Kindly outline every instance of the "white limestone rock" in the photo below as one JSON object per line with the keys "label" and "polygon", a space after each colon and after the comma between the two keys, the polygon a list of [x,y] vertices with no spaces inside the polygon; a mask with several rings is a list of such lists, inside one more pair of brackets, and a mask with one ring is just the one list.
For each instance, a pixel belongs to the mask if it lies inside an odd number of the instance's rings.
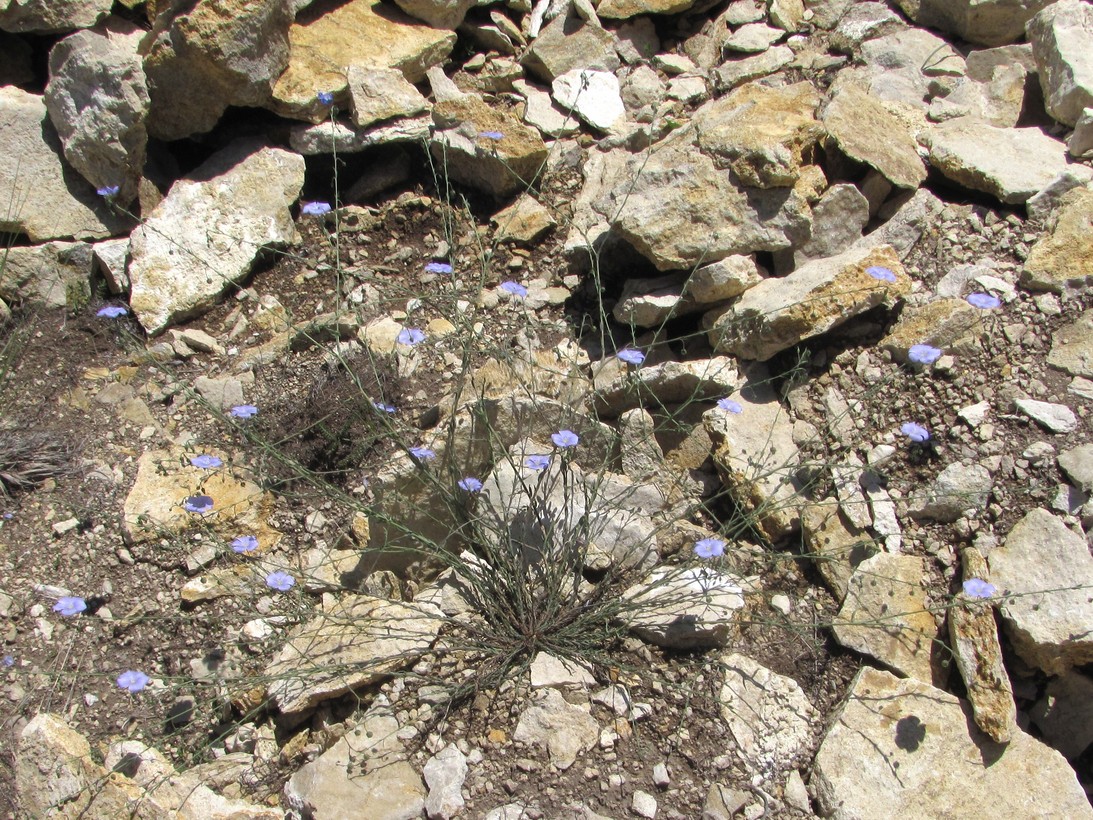
{"label": "white limestone rock", "polygon": [[51,34],[79,29],[85,29],[94,26],[108,15],[113,5],[112,0],[12,0],[0,8],[0,30],[18,33]]}
{"label": "white limestone rock", "polygon": [[676,649],[691,649],[724,646],[732,636],[738,612],[745,603],[740,579],[703,567],[685,569],[657,568],[646,578],[622,594],[627,605],[620,617],[634,633],[643,639],[659,646]]}
{"label": "white limestone rock", "polygon": [[625,112],[618,80],[612,72],[585,69],[574,69],[556,77],[551,84],[554,101],[563,108],[574,111],[584,122],[600,131],[607,131],[624,116]]}
{"label": "white limestone rock", "polygon": [[1093,6],[1081,0],[1060,0],[1048,4],[1028,22],[1027,31],[1037,67],[1047,112],[1059,122],[1071,126],[1076,124],[1084,109],[1093,106]]}
{"label": "white limestone rock", "polygon": [[462,786],[468,772],[467,758],[455,744],[449,744],[427,761],[424,766],[423,775],[429,790],[425,802],[426,813],[431,820],[448,820],[460,813],[466,803],[462,794]]}
{"label": "white limestone rock", "polygon": [[590,708],[587,704],[582,706],[568,703],[557,689],[545,688],[534,695],[532,701],[522,712],[513,735],[514,742],[545,748],[549,754],[552,767],[563,771],[571,767],[579,755],[593,748],[598,740],[600,728],[596,720],[590,716]]}

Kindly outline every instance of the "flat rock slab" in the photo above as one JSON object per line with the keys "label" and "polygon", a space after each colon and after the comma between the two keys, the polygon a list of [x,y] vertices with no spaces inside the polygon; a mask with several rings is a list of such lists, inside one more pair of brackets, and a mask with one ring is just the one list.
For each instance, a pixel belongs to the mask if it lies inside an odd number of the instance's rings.
{"label": "flat rock slab", "polygon": [[610,418],[617,417],[626,411],[648,403],[669,404],[715,399],[725,396],[735,388],[739,375],[733,359],[725,356],[716,356],[711,358],[678,362],[667,362],[631,370],[616,360],[608,361],[595,375],[595,392],[594,399],[598,414]]}
{"label": "flat rock slab", "polygon": [[1021,284],[1033,290],[1046,290],[1058,293],[1087,289],[1093,282],[1093,231],[1089,228],[1093,220],[1093,189],[1086,187],[1072,190],[1064,195],[1056,212],[1050,232],[1040,237],[1031,248],[1021,275]]}
{"label": "flat rock slab", "polygon": [[431,646],[444,619],[443,613],[431,604],[408,604],[362,595],[349,595],[336,602],[326,611],[292,630],[285,645],[263,674],[272,680],[266,692],[287,719],[296,719],[319,703],[386,676],[392,672],[410,665]]}
{"label": "flat rock slab", "polygon": [[3,252],[3,274],[0,278],[0,298],[10,302],[21,302],[31,305],[41,305],[52,308],[67,307],[74,310],[90,298],[93,257],[93,247],[90,243],[53,241],[38,245],[10,247]]}
{"label": "flat rock slab", "polygon": [[[853,248],[837,256],[811,261],[784,277],[766,279],[748,290],[727,310],[713,320],[708,331],[711,344],[717,352],[764,361],[802,341],[825,332],[861,313],[882,304],[890,304],[910,293],[911,282],[894,250],[888,245],[874,248]],[[876,279],[865,271],[873,266],[886,268],[896,276],[895,282]]]}
{"label": "flat rock slab", "polygon": [[1033,816],[1085,819],[1093,818],[1093,811],[1071,767],[1059,753],[1017,729],[1008,745],[996,744],[974,727],[964,703],[953,695],[914,679],[900,679],[887,672],[865,667],[854,679],[849,697],[826,736],[815,759],[810,787],[823,816],[839,820],[891,817],[922,820],[944,817],[982,817],[985,810],[993,817],[1022,818]]}
{"label": "flat rock slab", "polygon": [[1036,0],[1039,6],[1047,6],[1028,22],[1027,32],[1036,64],[1047,112],[1058,121],[1074,127],[1084,108],[1093,107],[1093,7],[1080,0],[1064,0],[1052,3]]}
{"label": "flat rock slab", "polygon": [[1002,546],[991,552],[988,558],[993,583],[1007,594],[1000,607],[1008,634],[1022,659],[1050,674],[1058,674],[1093,661],[1093,606],[1088,591],[1093,585],[1093,561],[1084,538],[1071,530],[1057,517],[1043,509],[1033,509],[1013,527]]}
{"label": "flat rock slab", "polygon": [[1053,367],[1060,369],[1073,376],[1093,378],[1093,310],[1087,310],[1073,323],[1060,328],[1052,335],[1052,346],[1047,358],[1048,363]]}
{"label": "flat rock slab", "polygon": [[970,189],[991,194],[1005,204],[1021,204],[1048,185],[1067,168],[1066,144],[1033,127],[1019,128],[1001,128],[973,118],[961,117],[932,127],[924,136],[929,146],[929,163],[948,178]]}
{"label": "flat rock slab", "polygon": [[558,105],[573,112],[583,121],[595,129],[605,132],[624,116],[625,112],[618,80],[612,72],[584,69],[573,69],[555,78],[552,83],[553,98]]}
{"label": "flat rock slab", "polygon": [[[997,625],[993,610],[989,603],[970,599],[963,592],[958,599],[958,605],[950,608],[948,616],[949,637],[956,663],[964,682],[977,726],[997,742],[1006,744],[1011,738],[1016,724],[1016,710],[1011,683],[1004,665]],[[965,577],[971,577],[965,569]]]}
{"label": "flat rock slab", "polygon": [[212,156],[189,176],[175,183],[165,198],[132,234],[130,248],[131,307],[144,328],[151,334],[162,332],[171,323],[207,310],[229,286],[245,276],[261,250],[291,244],[298,238],[288,207],[297,200],[304,180],[304,158],[284,150],[245,142],[237,143]]}
{"label": "flat rock slab", "polygon": [[568,703],[557,689],[547,688],[540,691],[521,715],[513,735],[513,741],[534,746],[545,747],[549,754],[551,763],[556,769],[565,770],[571,767],[579,755],[593,747],[598,740],[600,729],[598,722],[592,717],[588,705],[581,706]]}
{"label": "flat rock slab", "polygon": [[738,612],[745,604],[740,579],[719,573],[704,567],[675,571],[659,568],[623,594],[628,605],[620,617],[635,634],[655,645],[676,649],[688,649],[724,646],[731,636]]}
{"label": "flat rock slab", "polygon": [[921,0],[912,4],[904,0],[898,4],[921,26],[927,26],[956,35],[970,43],[989,46],[999,46],[1014,42],[1025,34],[1025,25],[1034,14],[1050,2],[1050,0]]}

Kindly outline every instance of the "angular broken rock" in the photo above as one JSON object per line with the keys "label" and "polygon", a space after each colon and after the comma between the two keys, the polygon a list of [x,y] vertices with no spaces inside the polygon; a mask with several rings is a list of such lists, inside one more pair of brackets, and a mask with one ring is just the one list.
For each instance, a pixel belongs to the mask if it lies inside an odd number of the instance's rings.
{"label": "angular broken rock", "polygon": [[1047,358],[1048,364],[1073,376],[1093,377],[1093,310],[1086,310],[1071,324],[1060,327],[1052,336],[1052,346]]}
{"label": "angular broken rock", "polygon": [[859,564],[877,551],[872,539],[844,518],[836,501],[830,498],[805,506],[801,513],[801,525],[804,542],[818,570],[840,604],[844,599],[853,573]]}
{"label": "angular broken rock", "polygon": [[738,371],[732,359],[723,355],[709,358],[679,362],[665,362],[631,371],[615,360],[609,360],[595,373],[594,382],[595,390],[594,399],[598,414],[610,418],[617,417],[626,411],[644,404],[662,405],[714,399],[723,397],[735,387],[738,380]]}
{"label": "angular broken rock", "polygon": [[521,715],[513,735],[513,741],[535,746],[545,747],[549,754],[551,763],[556,769],[565,770],[571,767],[579,755],[593,747],[599,738],[600,726],[590,714],[590,707],[569,704],[557,689],[547,688],[539,691]]}
{"label": "angular broken rock", "polygon": [[447,29],[454,30],[462,23],[468,10],[476,5],[476,0],[395,0],[396,4],[407,14],[414,18],[425,22],[435,29]]}
{"label": "angular broken rock", "polygon": [[873,657],[900,673],[928,683],[943,683],[946,670],[942,667],[937,623],[929,610],[924,588],[925,568],[922,559],[914,556],[880,553],[861,562],[850,581],[845,599],[833,625],[833,631],[840,644]]}
{"label": "angular broken rock", "polygon": [[1065,405],[1028,399],[1018,399],[1015,403],[1017,409],[1023,414],[1029,417],[1051,432],[1057,434],[1063,434],[1073,432],[1078,426],[1078,418],[1070,408]]}
{"label": "angular broken rock", "polygon": [[294,153],[249,142],[239,142],[215,154],[187,177],[173,184],[167,196],[132,234],[130,250],[131,307],[144,328],[152,335],[163,331],[171,323],[209,309],[226,289],[246,275],[261,250],[293,243],[298,238],[288,207],[297,200],[304,181],[304,158]]}
{"label": "angular broken rock", "polygon": [[1051,3],[1035,0],[1040,5],[1045,7],[1028,22],[1027,32],[1037,67],[1046,110],[1055,120],[1073,127],[1084,109],[1093,105],[1093,6],[1079,0],[1061,0]]}
{"label": "angular broken rock", "polygon": [[[746,291],[733,305],[712,320],[708,332],[711,344],[716,351],[763,361],[804,340],[828,331],[858,314],[882,304],[890,304],[910,293],[911,281],[890,245],[870,249],[853,248],[837,256],[811,261],[784,277],[767,279]],[[895,282],[875,278],[866,271],[873,267],[886,268],[896,276]]]}
{"label": "angular broken rock", "polygon": [[910,513],[913,517],[944,522],[954,522],[969,511],[975,512],[985,508],[994,482],[989,472],[983,465],[954,462],[941,471],[931,486],[911,499]]}
{"label": "angular broken rock", "polygon": [[424,808],[430,820],[448,820],[461,812],[465,804],[462,792],[462,786],[468,772],[467,758],[453,742],[426,761],[423,770],[423,775],[429,789]]}
{"label": "angular broken rock", "polygon": [[810,787],[822,815],[837,820],[890,817],[982,817],[985,807],[994,816],[1020,818],[1032,814],[1087,820],[1093,817],[1093,812],[1073,770],[1059,753],[1017,729],[1008,745],[997,745],[975,728],[959,698],[912,678],[899,679],[890,673],[866,667],[854,678],[849,696],[824,739],[816,757]]}
{"label": "angular broken rock", "polygon": [[402,72],[392,68],[369,68],[353,65],[348,68],[346,75],[351,103],[351,120],[356,129],[364,128],[385,120],[412,116],[427,110],[428,102],[415,86],[408,82]]}
{"label": "angular broken rock", "polygon": [[0,6],[0,30],[8,32],[47,34],[93,27],[109,13],[113,5],[112,0],[18,0]]}
{"label": "angular broken rock", "polygon": [[3,250],[3,266],[0,278],[0,297],[8,301],[55,308],[62,307],[77,309],[81,301],[91,297],[91,279],[93,245],[81,242],[49,242],[40,245],[11,247]]}
{"label": "angular broken rock", "polygon": [[320,614],[290,632],[285,645],[263,673],[270,681],[266,692],[285,718],[295,722],[317,704],[382,678],[411,664],[433,644],[444,618],[443,613],[431,604],[408,604],[361,595],[348,595],[339,600]]}
{"label": "angular broken rock", "polygon": [[1009,636],[1018,655],[1024,660],[1050,674],[1058,674],[1093,661],[1093,607],[1088,590],[1093,588],[1093,561],[1084,538],[1071,530],[1060,519],[1044,509],[1033,509],[1012,528],[1002,546],[992,551],[988,557],[992,583],[1007,596],[999,606]]}
{"label": "angular broken rock", "polygon": [[688,649],[724,646],[732,635],[737,613],[745,603],[740,579],[719,573],[705,567],[677,570],[662,568],[653,571],[646,579],[627,590],[623,595],[625,605],[620,617],[633,632],[643,639],[659,646],[676,649]]}
{"label": "angular broken rock", "polygon": [[1030,717],[1043,734],[1045,741],[1069,759],[1074,760],[1081,756],[1093,741],[1093,681],[1087,676],[1075,671],[1071,671],[1049,682],[1041,700],[1036,703],[1030,711]]}
{"label": "angular broken rock", "polygon": [[612,72],[584,69],[573,69],[555,78],[552,83],[553,98],[558,105],[573,112],[583,121],[592,127],[601,131],[607,131],[625,115],[625,109],[621,98],[619,81]]}
{"label": "angular broken rock", "polygon": [[1019,280],[1023,286],[1035,290],[1044,290],[1060,293],[1083,290],[1093,284],[1093,273],[1088,260],[1093,259],[1093,231],[1088,230],[1093,217],[1093,189],[1086,187],[1073,189],[1064,195],[1054,216],[1049,231],[1040,237],[1031,248]]}
{"label": "angular broken rock", "polygon": [[1041,9],[1052,0],[929,0],[899,0],[899,4],[919,26],[930,27],[956,35],[970,43],[991,46],[999,46],[1017,41],[1025,32],[1025,24]]}

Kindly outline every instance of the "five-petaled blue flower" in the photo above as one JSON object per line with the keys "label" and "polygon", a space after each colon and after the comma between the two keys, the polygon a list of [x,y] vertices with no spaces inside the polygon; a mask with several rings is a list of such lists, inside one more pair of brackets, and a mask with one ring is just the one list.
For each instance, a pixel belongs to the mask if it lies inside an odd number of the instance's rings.
{"label": "five-petaled blue flower", "polygon": [[942,350],[927,344],[918,344],[911,347],[908,352],[908,359],[913,362],[920,364],[931,364],[939,359],[942,354]]}
{"label": "five-petaled blue flower", "polygon": [[929,440],[931,436],[928,430],[923,426],[913,422],[905,422],[900,429],[902,433],[916,443],[923,443]]}
{"label": "five-petaled blue flower", "polygon": [[433,261],[425,264],[425,271],[429,273],[440,274],[450,274],[453,272],[453,268],[450,264],[442,262]]}
{"label": "five-petaled blue flower", "polygon": [[257,537],[253,535],[245,535],[235,538],[231,543],[232,549],[237,553],[248,553],[257,549],[259,545]]}
{"label": "five-petaled blue flower", "polygon": [[694,546],[694,550],[698,557],[706,559],[723,555],[725,546],[725,542],[719,539],[710,537],[697,541]]}
{"label": "five-petaled blue flower", "polygon": [[184,502],[184,507],[188,512],[202,514],[211,511],[214,505],[213,499],[207,495],[196,495],[187,498]]}
{"label": "five-petaled blue flower", "polygon": [[405,328],[398,333],[397,339],[398,343],[409,346],[414,346],[424,341],[425,335],[423,331],[417,328]]}
{"label": "five-petaled blue flower", "polygon": [[477,492],[481,490],[483,486],[482,482],[477,478],[468,476],[458,481],[459,488],[468,492]]}
{"label": "five-petaled blue flower", "polygon": [[1001,306],[1001,300],[997,297],[990,294],[980,292],[976,292],[968,295],[965,300],[974,307],[984,310],[996,309]]}
{"label": "five-petaled blue flower", "polygon": [[230,411],[230,416],[239,419],[249,419],[258,413],[258,408],[254,405],[244,404],[242,405],[233,406]]}
{"label": "five-petaled blue flower", "polygon": [[504,138],[503,132],[497,131],[488,130],[486,131],[481,131],[478,136],[484,138],[494,140],[500,140]]}
{"label": "five-petaled blue flower", "polygon": [[379,401],[374,401],[373,405],[376,409],[388,414],[393,414],[396,412],[396,408],[391,404]]}
{"label": "five-petaled blue flower", "polygon": [[500,284],[500,289],[514,297],[522,299],[527,297],[528,291],[526,287],[521,284],[514,281],[506,281]]}
{"label": "five-petaled blue flower", "polygon": [[279,570],[267,574],[265,581],[268,587],[283,592],[287,591],[293,587],[296,582],[293,576],[286,572]]}
{"label": "five-petaled blue flower", "polygon": [[418,446],[409,448],[409,453],[415,458],[419,460],[430,460],[436,458],[436,453],[430,448],[422,446]]}
{"label": "five-petaled blue flower", "polygon": [[964,581],[962,587],[965,594],[972,598],[981,599],[986,599],[992,597],[997,591],[995,586],[986,581],[977,578],[973,578]]}
{"label": "five-petaled blue flower", "polygon": [[316,95],[318,101],[321,105],[328,106],[332,105],[334,101],[334,93],[327,91],[319,91]]}
{"label": "five-petaled blue flower", "polygon": [[546,469],[549,465],[551,460],[549,455],[540,454],[528,455],[524,460],[524,466],[531,470],[540,471]]}
{"label": "five-petaled blue flower", "polygon": [[144,673],[137,670],[129,670],[119,675],[116,681],[118,686],[132,694],[142,691],[149,684],[150,678]]}
{"label": "five-petaled blue flower", "polygon": [[87,605],[85,601],[82,597],[74,596],[64,596],[59,598],[51,609],[63,616],[68,617],[75,616],[87,609]]}
{"label": "five-petaled blue flower", "polygon": [[120,186],[116,185],[104,186],[97,189],[96,193],[105,198],[110,198],[116,196],[120,190]]}
{"label": "five-petaled blue flower", "polygon": [[320,201],[312,201],[304,204],[301,208],[301,214],[309,216],[321,216],[331,212],[331,207],[329,203]]}
{"label": "five-petaled blue flower", "polygon": [[639,365],[643,363],[645,359],[645,354],[638,350],[629,348],[618,351],[616,354],[617,358],[627,364],[634,365]]}
{"label": "five-petaled blue flower", "polygon": [[191,458],[190,461],[191,465],[203,469],[213,469],[221,467],[223,463],[219,457],[206,454],[202,454]]}
{"label": "five-petaled blue flower", "polygon": [[100,317],[111,318],[119,318],[128,314],[128,309],[122,306],[104,306],[98,310],[96,315]]}
{"label": "five-petaled blue flower", "polygon": [[718,400],[717,405],[718,408],[734,414],[741,414],[743,411],[743,406],[738,402],[732,399],[726,397]]}
{"label": "five-petaled blue flower", "polygon": [[871,266],[866,268],[865,272],[873,278],[881,281],[892,282],[896,282],[897,278],[896,274],[888,268],[881,266]]}
{"label": "five-petaled blue flower", "polygon": [[571,430],[564,429],[556,433],[552,434],[551,438],[554,444],[560,448],[569,448],[579,445],[579,436]]}

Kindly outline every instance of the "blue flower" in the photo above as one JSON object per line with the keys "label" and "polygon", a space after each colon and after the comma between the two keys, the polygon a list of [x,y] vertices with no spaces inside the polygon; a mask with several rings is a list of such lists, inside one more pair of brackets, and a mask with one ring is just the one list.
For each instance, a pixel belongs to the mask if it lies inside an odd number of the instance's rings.
{"label": "blue flower", "polygon": [[270,588],[283,592],[286,592],[294,586],[296,582],[293,576],[286,572],[279,570],[267,574],[265,581]]}
{"label": "blue flower", "polygon": [[551,460],[550,455],[536,454],[527,456],[524,460],[524,466],[531,470],[540,471],[546,469],[549,465]]}
{"label": "blue flower", "polygon": [[897,279],[896,274],[888,268],[881,266],[869,266],[865,271],[868,275],[877,280],[896,283]]}
{"label": "blue flower", "polygon": [[97,189],[95,193],[105,198],[111,198],[117,195],[120,190],[120,186],[116,185],[104,186]]}
{"label": "blue flower", "polygon": [[458,481],[459,488],[468,492],[479,492],[483,487],[482,483],[478,478],[468,476]]}
{"label": "blue flower", "polygon": [[645,354],[640,351],[635,349],[627,348],[616,353],[617,358],[627,364],[634,365],[639,365],[643,363],[645,359]]}
{"label": "blue flower", "polygon": [[741,414],[743,411],[743,406],[736,401],[729,398],[723,398],[718,400],[717,405],[718,408],[734,414]]}
{"label": "blue flower", "polygon": [[925,427],[913,422],[907,422],[902,424],[900,429],[902,433],[916,443],[923,443],[927,441],[931,438],[929,431]]}
{"label": "blue flower", "polygon": [[104,306],[98,310],[96,315],[100,317],[111,318],[119,318],[128,314],[128,309],[122,306]]}
{"label": "blue flower", "polygon": [[572,431],[565,429],[551,435],[551,439],[558,448],[569,448],[579,445],[579,436]]}
{"label": "blue flower", "polygon": [[453,270],[452,266],[447,263],[434,261],[426,264],[425,267],[425,271],[429,273],[442,274],[451,274]]}
{"label": "blue flower", "polygon": [[321,216],[331,212],[331,207],[329,203],[320,201],[304,203],[301,209],[301,214],[309,216]]}
{"label": "blue flower", "polygon": [[121,674],[116,680],[118,686],[132,694],[138,693],[146,687],[150,680],[146,674],[140,671],[134,670],[130,670]]}
{"label": "blue flower", "polygon": [[481,131],[478,135],[479,137],[493,140],[498,141],[504,138],[503,132],[497,131]]}
{"label": "blue flower", "polygon": [[207,495],[195,495],[186,499],[184,503],[184,507],[188,512],[202,514],[209,512],[213,509],[214,503],[213,499]]}
{"label": "blue flower", "polygon": [[202,469],[213,469],[221,467],[223,463],[221,459],[211,455],[203,454],[190,458],[191,465]]}
{"label": "blue flower", "polygon": [[15,661],[14,656],[10,654],[5,654],[0,661],[4,667],[10,667],[14,665]]}
{"label": "blue flower", "polygon": [[404,328],[397,336],[398,343],[409,346],[414,346],[424,341],[425,337],[424,332],[417,328]]}
{"label": "blue flower", "polygon": [[415,458],[422,461],[435,459],[436,455],[434,451],[427,447],[420,446],[409,448],[409,453]]}
{"label": "blue flower", "polygon": [[725,546],[725,542],[719,539],[710,537],[697,541],[694,546],[694,550],[698,557],[706,559],[723,555]]}
{"label": "blue flower", "polygon": [[316,95],[318,101],[321,105],[328,106],[332,105],[334,101],[334,95],[332,92],[324,91],[319,91]]}
{"label": "blue flower", "polygon": [[82,597],[74,596],[63,596],[53,605],[52,610],[63,616],[68,617],[75,616],[87,609],[87,605],[85,601]]}
{"label": "blue flower", "polygon": [[242,405],[233,406],[230,411],[230,416],[239,419],[248,419],[257,414],[258,408],[254,405],[244,404]]}
{"label": "blue flower", "polygon": [[500,289],[514,297],[522,299],[527,297],[528,291],[526,287],[521,284],[514,281],[506,281],[500,284]]}
{"label": "blue flower", "polygon": [[942,353],[940,349],[934,347],[926,344],[918,344],[911,347],[908,352],[908,359],[913,362],[920,364],[931,364],[941,357]]}
{"label": "blue flower", "polygon": [[396,412],[396,408],[392,405],[384,402],[377,401],[372,403],[376,409],[388,414],[393,414]]}
{"label": "blue flower", "polygon": [[970,294],[966,297],[966,301],[974,307],[984,310],[996,309],[1002,306],[999,298],[989,294],[980,292]]}
{"label": "blue flower", "polygon": [[986,599],[992,597],[997,591],[995,586],[986,581],[977,578],[973,578],[964,581],[962,587],[965,594],[972,598],[979,599]]}
{"label": "blue flower", "polygon": [[248,553],[257,549],[259,545],[258,539],[252,535],[246,535],[235,538],[231,543],[232,549],[237,553]]}

